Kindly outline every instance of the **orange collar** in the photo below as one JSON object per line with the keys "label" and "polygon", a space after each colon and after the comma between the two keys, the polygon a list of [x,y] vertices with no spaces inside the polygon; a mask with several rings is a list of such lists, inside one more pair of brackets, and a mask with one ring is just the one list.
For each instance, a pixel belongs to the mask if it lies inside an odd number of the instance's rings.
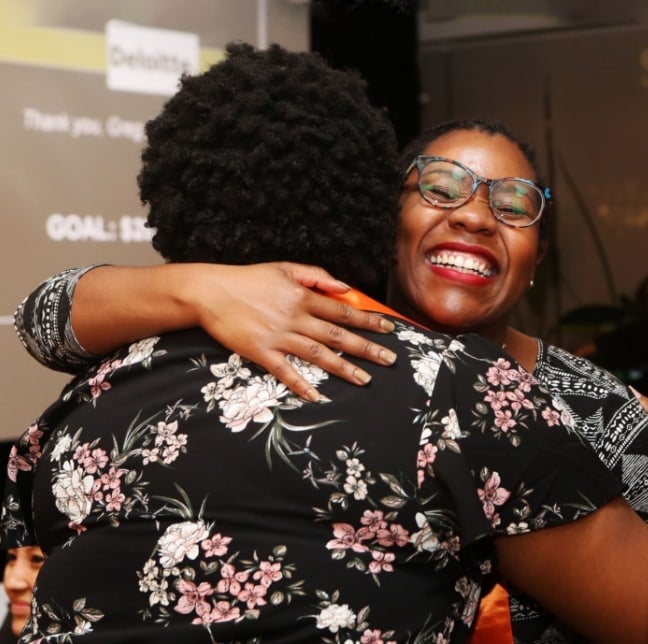
{"label": "orange collar", "polygon": [[364,310],[386,314],[402,319],[418,326],[423,326],[412,320],[356,289],[352,289],[342,294],[337,294],[327,293],[327,295],[337,300],[344,302],[357,309]]}

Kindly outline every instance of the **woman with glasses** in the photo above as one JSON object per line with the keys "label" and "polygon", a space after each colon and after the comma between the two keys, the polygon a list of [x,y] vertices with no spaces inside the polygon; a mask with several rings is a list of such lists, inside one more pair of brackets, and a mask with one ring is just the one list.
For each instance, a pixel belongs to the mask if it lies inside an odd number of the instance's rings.
{"label": "woman with glasses", "polygon": [[[533,280],[536,267],[544,254],[543,221],[547,215],[549,192],[538,184],[531,153],[498,124],[479,121],[461,121],[446,124],[426,133],[406,150],[395,256],[389,279],[387,304],[428,328],[452,334],[476,332],[498,343],[565,404],[565,414],[577,420],[607,466],[617,471],[629,486],[626,496],[637,511],[646,512],[642,464],[645,451],[648,417],[633,394],[614,377],[586,361],[509,327],[510,316]],[[368,359],[389,361],[389,356],[365,340],[331,325],[350,322],[377,329],[376,317],[366,316],[310,291],[296,287],[291,277],[307,286],[339,290],[324,273],[305,267],[267,265],[254,267],[255,277],[248,280],[237,270],[234,296],[225,293],[223,284],[234,271],[224,266],[185,265],[181,288],[162,283],[168,267],[137,269],[98,267],[84,274],[75,271],[52,281],[30,296],[17,315],[18,326],[33,354],[51,365],[89,360],[123,342],[161,329],[200,324],[232,349],[270,368],[298,393],[311,399],[317,395],[287,364],[283,352],[303,357],[363,385],[365,373],[336,354],[338,348]],[[49,290],[60,293],[63,305],[76,284],[74,326],[80,346],[66,346],[34,333],[45,312],[37,306],[40,295]],[[538,608],[516,600],[513,607],[513,633],[519,642],[568,639],[568,634]],[[504,422],[524,401],[501,399],[502,441],[516,442],[519,434]],[[147,292],[147,305],[156,310],[143,317],[132,309],[138,290]],[[236,312],[241,306],[257,309],[254,324]],[[59,307],[72,338],[68,307]],[[216,294],[211,301],[203,296],[210,291]]]}

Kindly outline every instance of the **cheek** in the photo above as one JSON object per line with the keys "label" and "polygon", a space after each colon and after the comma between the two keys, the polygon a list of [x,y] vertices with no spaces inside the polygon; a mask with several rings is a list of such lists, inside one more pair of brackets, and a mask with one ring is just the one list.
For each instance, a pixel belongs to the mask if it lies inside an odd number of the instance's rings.
{"label": "cheek", "polygon": [[510,277],[515,280],[528,281],[534,273],[537,265],[539,254],[537,234],[518,234],[523,231],[511,231],[515,234],[509,236],[505,242],[510,263],[509,270],[511,274]]}

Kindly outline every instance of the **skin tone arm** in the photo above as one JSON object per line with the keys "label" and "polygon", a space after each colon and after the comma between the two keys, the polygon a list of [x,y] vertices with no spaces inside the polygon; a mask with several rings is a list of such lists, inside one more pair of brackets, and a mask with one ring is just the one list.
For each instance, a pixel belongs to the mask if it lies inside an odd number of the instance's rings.
{"label": "skin tone arm", "polygon": [[550,528],[527,534],[496,539],[496,545],[502,573],[507,580],[520,590],[528,594],[593,642],[601,644],[645,644],[648,640],[648,527],[622,499],[616,499],[586,517],[562,526]]}
{"label": "skin tone arm", "polygon": [[86,273],[80,280],[75,290],[72,309],[72,325],[79,341],[90,353],[102,355],[122,345],[149,335],[200,325],[213,337],[232,350],[264,367],[297,394],[308,400],[319,400],[319,393],[289,365],[284,356],[288,353],[309,361],[333,374],[358,385],[366,384],[370,377],[365,371],[338,355],[337,351],[385,365],[393,364],[395,357],[392,352],[355,334],[339,325],[349,326],[385,333],[393,331],[393,324],[379,315],[361,311],[310,290],[342,294],[350,288],[319,267],[280,262],[247,266],[230,266],[211,264],[168,264],[146,267],[100,266]]}

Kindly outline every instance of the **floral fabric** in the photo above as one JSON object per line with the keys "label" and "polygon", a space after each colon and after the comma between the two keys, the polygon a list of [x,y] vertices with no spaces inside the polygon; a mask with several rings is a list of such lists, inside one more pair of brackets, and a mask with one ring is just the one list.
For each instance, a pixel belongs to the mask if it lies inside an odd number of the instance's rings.
{"label": "floral fabric", "polygon": [[462,642],[467,638],[481,594],[490,587],[497,572],[489,537],[537,530],[577,519],[621,493],[622,485],[602,464],[574,426],[569,410],[488,342],[474,335],[453,339],[425,332],[396,320],[397,333],[379,338],[400,355],[390,369],[367,365],[374,379],[368,387],[356,388],[294,358],[294,366],[326,396],[321,404],[304,403],[268,374],[212,342],[201,330],[190,330],[147,339],[127,347],[79,375],[18,441],[10,456],[2,525],[4,547],[28,544],[35,538],[48,555],[37,580],[30,621],[21,642],[362,642]]}

